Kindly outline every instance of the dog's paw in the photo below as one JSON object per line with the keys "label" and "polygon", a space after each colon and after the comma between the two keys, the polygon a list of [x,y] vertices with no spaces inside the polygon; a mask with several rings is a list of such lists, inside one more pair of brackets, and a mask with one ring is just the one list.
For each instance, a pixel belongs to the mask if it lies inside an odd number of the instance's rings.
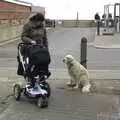
{"label": "dog's paw", "polygon": [[77,85],[72,88],[74,89],[78,89],[80,87]]}
{"label": "dog's paw", "polygon": [[68,87],[72,87],[76,86],[76,83],[74,83],[68,82],[67,85]]}
{"label": "dog's paw", "polygon": [[82,93],[89,93],[90,91],[91,85],[90,84],[88,85],[83,87],[82,89]]}

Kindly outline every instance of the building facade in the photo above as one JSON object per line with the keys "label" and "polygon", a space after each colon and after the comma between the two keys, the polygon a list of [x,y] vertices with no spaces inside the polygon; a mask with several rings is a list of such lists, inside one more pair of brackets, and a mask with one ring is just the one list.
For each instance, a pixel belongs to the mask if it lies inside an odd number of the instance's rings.
{"label": "building facade", "polygon": [[27,3],[22,1],[16,0],[0,0],[0,24],[23,24],[25,19],[31,14],[31,8],[32,4],[31,3]]}

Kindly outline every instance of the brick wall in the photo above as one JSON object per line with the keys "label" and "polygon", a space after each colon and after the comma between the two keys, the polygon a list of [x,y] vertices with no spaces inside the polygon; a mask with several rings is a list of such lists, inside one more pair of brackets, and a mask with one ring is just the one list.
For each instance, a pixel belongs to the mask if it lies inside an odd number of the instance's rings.
{"label": "brick wall", "polygon": [[27,6],[20,5],[12,3],[11,3],[4,1],[0,1],[0,24],[23,24],[25,19],[30,15],[31,11],[31,7]]}
{"label": "brick wall", "polygon": [[30,14],[30,11],[29,13],[27,12],[1,12],[0,15],[0,24],[14,24],[16,20],[16,23],[21,24],[23,24],[26,19]]}
{"label": "brick wall", "polygon": [[7,11],[11,11],[22,12],[30,12],[31,10],[32,9],[28,6],[19,5],[17,4],[4,1],[0,1],[0,11],[5,11],[3,10]]}

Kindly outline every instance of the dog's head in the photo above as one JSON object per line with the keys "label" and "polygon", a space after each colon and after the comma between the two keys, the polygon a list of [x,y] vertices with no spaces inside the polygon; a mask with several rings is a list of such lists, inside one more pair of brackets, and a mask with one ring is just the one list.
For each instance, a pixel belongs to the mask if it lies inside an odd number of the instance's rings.
{"label": "dog's head", "polygon": [[67,63],[71,63],[74,59],[75,58],[71,55],[66,55],[63,60],[63,62],[67,64]]}

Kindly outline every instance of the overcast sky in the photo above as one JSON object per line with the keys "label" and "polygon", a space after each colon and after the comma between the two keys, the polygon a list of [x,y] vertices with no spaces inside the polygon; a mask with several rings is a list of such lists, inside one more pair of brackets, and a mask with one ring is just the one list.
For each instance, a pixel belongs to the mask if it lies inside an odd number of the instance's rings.
{"label": "overcast sky", "polygon": [[105,4],[109,4],[120,3],[120,0],[23,0],[25,1],[33,3],[35,5],[37,5],[42,6],[46,8],[46,16],[47,18],[56,19],[76,19],[76,15],[78,11],[79,14],[79,19],[94,19],[94,14],[98,11],[101,16],[104,12],[104,6]]}

